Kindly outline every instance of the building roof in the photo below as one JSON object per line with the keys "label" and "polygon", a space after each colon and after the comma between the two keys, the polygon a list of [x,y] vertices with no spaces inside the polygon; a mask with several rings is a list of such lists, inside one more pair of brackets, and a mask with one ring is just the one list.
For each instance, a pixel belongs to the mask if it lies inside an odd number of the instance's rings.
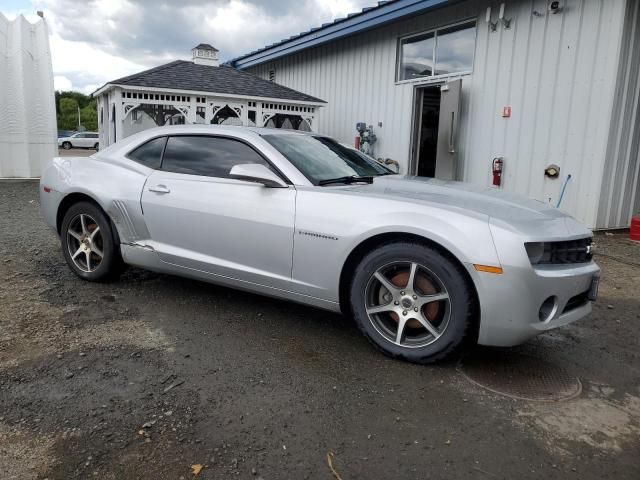
{"label": "building roof", "polygon": [[204,43],[200,43],[195,47],[191,50],[199,49],[200,50],[209,50],[217,52],[219,52],[219,50],[209,44]]}
{"label": "building roof", "polygon": [[178,60],[138,73],[111,81],[94,93],[99,92],[109,85],[134,86],[140,87],[161,88],[171,90],[182,90],[220,94],[239,95],[257,98],[265,98],[317,103],[326,103],[325,101],[267,80],[227,65],[215,66],[196,64],[191,61]]}
{"label": "building roof", "polygon": [[378,2],[377,6],[364,8],[361,12],[352,13],[345,17],[301,33],[230,60],[228,64],[240,69],[246,68],[303,50],[382,26],[408,16],[419,14],[438,7],[457,2],[462,0],[390,0]]}

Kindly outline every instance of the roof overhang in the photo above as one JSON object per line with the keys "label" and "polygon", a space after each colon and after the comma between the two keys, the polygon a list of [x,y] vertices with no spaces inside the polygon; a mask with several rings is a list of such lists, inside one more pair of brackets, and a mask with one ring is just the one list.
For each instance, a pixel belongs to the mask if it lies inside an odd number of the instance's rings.
{"label": "roof overhang", "polygon": [[166,94],[174,94],[189,95],[207,97],[216,97],[228,99],[246,100],[277,103],[295,105],[300,105],[318,107],[322,107],[327,103],[323,101],[318,102],[268,97],[231,94],[216,92],[176,89],[116,84],[108,83],[91,94],[92,98],[105,93],[113,88],[120,88],[126,90],[134,91],[156,92]]}
{"label": "roof overhang", "polygon": [[317,46],[391,23],[405,17],[423,13],[429,10],[459,1],[460,0],[397,0],[386,3],[380,3],[378,7],[366,8],[362,12],[295,36],[289,39],[236,58],[227,63],[241,70],[250,67],[309,48]]}

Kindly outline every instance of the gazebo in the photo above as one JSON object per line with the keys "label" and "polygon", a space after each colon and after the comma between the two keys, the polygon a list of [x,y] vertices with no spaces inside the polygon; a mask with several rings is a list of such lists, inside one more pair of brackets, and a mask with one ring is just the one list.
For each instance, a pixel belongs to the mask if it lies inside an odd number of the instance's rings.
{"label": "gazebo", "polygon": [[193,123],[256,126],[313,131],[318,108],[327,102],[226,65],[219,65],[218,50],[207,44],[200,44],[192,49],[193,61],[178,60],[135,74],[111,81],[92,94],[97,100],[100,144],[102,148],[130,135],[149,128],[171,124]]}

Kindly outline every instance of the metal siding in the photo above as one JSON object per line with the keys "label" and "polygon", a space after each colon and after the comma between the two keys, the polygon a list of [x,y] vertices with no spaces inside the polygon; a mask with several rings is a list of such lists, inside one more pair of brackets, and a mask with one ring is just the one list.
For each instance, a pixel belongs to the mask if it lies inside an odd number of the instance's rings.
{"label": "metal siding", "polygon": [[398,20],[402,18],[442,6],[448,2],[459,1],[462,0],[393,0],[395,1],[379,2],[377,7],[365,9],[360,13],[336,20],[332,23],[326,24],[321,28],[301,33],[279,42],[234,59],[230,60],[231,65],[241,69],[247,69],[268,61],[273,61],[284,56],[291,56],[306,49],[336,41]]}
{"label": "metal siding", "polygon": [[[512,18],[512,29],[499,28],[491,33],[485,19],[487,5],[492,5],[492,19],[497,20],[500,1],[469,0],[436,11],[393,23],[380,28],[253,67],[249,70],[265,78],[270,68],[276,68],[277,82],[329,101],[318,113],[317,130],[352,145],[357,120],[373,124],[378,137],[375,156],[398,160],[406,173],[409,157],[414,88],[418,83],[395,83],[398,37],[476,17],[478,25],[473,74],[464,76],[460,120],[458,177],[482,185],[490,185],[492,158],[505,156],[504,188],[555,204],[567,174],[572,174],[561,208],[591,227],[595,227],[617,74],[620,44],[626,0],[566,0],[563,13],[547,14],[547,0],[527,0],[506,2],[505,17]],[[561,165],[561,179],[552,180],[543,177],[544,168],[551,163]],[[499,113],[505,104],[513,107],[512,117],[504,120]],[[543,17],[533,16],[533,10],[546,13]]]}
{"label": "metal siding", "polygon": [[613,114],[602,183],[602,198],[598,214],[597,226],[601,228],[611,228],[628,227],[632,216],[640,211],[639,177],[640,165],[639,145],[640,139],[640,123],[638,118],[640,103],[640,2],[629,0],[626,11],[615,102],[613,108]]}

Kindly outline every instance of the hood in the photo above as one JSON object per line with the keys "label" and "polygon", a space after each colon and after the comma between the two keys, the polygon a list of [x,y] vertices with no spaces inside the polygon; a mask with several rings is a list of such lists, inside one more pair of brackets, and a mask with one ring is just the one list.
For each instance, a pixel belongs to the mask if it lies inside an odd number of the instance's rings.
{"label": "hood", "polygon": [[370,185],[353,185],[348,188],[361,192],[398,200],[412,201],[454,210],[487,216],[493,225],[522,233],[532,238],[576,237],[590,235],[590,231],[570,216],[548,204],[518,194],[506,192],[498,188],[483,187],[467,183],[412,176],[391,175],[377,178]]}

